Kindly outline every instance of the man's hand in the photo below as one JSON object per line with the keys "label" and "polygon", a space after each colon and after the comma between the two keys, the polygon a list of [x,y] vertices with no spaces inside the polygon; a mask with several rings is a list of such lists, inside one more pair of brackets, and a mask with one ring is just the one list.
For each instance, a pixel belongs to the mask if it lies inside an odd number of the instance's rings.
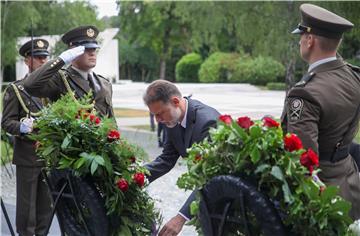
{"label": "man's hand", "polygon": [[59,56],[65,63],[66,64],[70,63],[71,62],[76,58],[84,53],[85,49],[85,47],[83,46],[77,46],[77,47],[69,49],[61,53]]}
{"label": "man's hand", "polygon": [[21,121],[20,126],[20,133],[26,134],[32,132],[33,128],[33,123],[34,119],[32,117],[30,118],[26,118]]}
{"label": "man's hand", "polygon": [[179,234],[182,228],[186,221],[186,219],[179,214],[178,214],[166,223],[160,231],[159,234],[159,236],[175,236]]}

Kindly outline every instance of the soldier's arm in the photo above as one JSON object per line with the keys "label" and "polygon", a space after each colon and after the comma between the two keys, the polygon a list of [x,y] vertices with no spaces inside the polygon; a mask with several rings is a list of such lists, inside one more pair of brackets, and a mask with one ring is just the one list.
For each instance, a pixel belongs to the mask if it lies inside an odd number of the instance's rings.
{"label": "soldier's arm", "polygon": [[71,62],[76,58],[84,53],[85,47],[83,46],[79,46],[74,48],[69,49],[61,53],[57,58],[46,63],[36,70],[29,75],[26,79],[24,85],[25,89],[32,95],[38,97],[47,97],[53,100],[57,99],[61,94],[66,92],[61,76],[58,72],[64,65]]}
{"label": "soldier's arm", "polygon": [[114,114],[112,102],[113,94],[112,85],[110,82],[110,103],[109,112],[108,116],[112,118],[116,119]]}
{"label": "soldier's arm", "polygon": [[305,90],[300,92],[291,94],[290,92],[286,105],[286,110],[288,119],[287,128],[287,132],[294,133],[299,136],[302,141],[304,148],[312,148],[318,154],[318,125],[320,118],[321,110],[320,105],[315,102],[309,94]]}
{"label": "soldier's arm", "polygon": [[1,125],[2,129],[3,129],[7,132],[13,135],[20,135],[20,113],[19,113],[21,108],[17,98],[13,89],[12,89],[10,85],[6,90],[4,94],[3,101],[3,107]]}
{"label": "soldier's arm", "polygon": [[51,60],[46,63],[36,70],[27,76],[27,77],[24,81],[24,87],[27,92],[33,96],[40,97],[47,97],[52,98],[57,97],[60,95],[63,84],[60,74],[58,72],[65,64],[62,59],[58,58]]}

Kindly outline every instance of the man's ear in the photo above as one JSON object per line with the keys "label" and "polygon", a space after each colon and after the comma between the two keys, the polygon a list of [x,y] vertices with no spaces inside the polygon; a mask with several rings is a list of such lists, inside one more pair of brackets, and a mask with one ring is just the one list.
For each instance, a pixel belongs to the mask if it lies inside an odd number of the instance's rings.
{"label": "man's ear", "polygon": [[174,106],[179,107],[180,105],[180,98],[179,98],[176,96],[172,96],[171,98],[171,102]]}
{"label": "man's ear", "polygon": [[306,44],[307,48],[312,48],[314,46],[315,40],[315,36],[311,34],[308,34],[307,37],[307,42]]}

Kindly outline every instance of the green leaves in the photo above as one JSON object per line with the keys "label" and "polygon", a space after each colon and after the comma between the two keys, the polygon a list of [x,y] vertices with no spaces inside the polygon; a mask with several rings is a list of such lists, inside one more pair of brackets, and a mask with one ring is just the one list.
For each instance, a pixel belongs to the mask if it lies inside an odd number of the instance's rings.
{"label": "green leaves", "polygon": [[259,150],[258,147],[254,146],[256,147],[253,147],[253,148],[250,155],[251,156],[251,160],[255,165],[260,159],[260,157],[261,155]]}
{"label": "green leaves", "polygon": [[68,148],[68,147],[71,143],[71,139],[72,135],[71,134],[67,134],[61,145],[61,149],[63,150],[67,148]]}
{"label": "green leaves", "polygon": [[[284,150],[283,133],[280,127],[264,127],[262,122],[257,122],[248,129],[243,129],[235,121],[228,125],[220,121],[217,128],[210,131],[210,139],[194,145],[188,152],[188,172],[184,174],[178,179],[177,184],[182,189],[200,189],[215,176],[222,175],[233,175],[251,179],[257,182],[257,188],[267,195],[270,199],[279,203],[280,210],[286,214],[284,222],[292,234],[300,233],[303,235],[345,235],[350,221],[347,215],[350,208],[349,203],[337,195],[337,189],[329,186],[321,194],[320,189],[321,184],[319,179],[308,175],[308,171],[299,162],[302,150],[290,152]],[[191,213],[196,213],[199,207],[194,203]],[[199,222],[195,215],[193,223],[199,227]],[[202,157],[200,162],[195,160],[198,154]],[[319,173],[316,169],[313,174]]]}
{"label": "green leaves", "polygon": [[[111,229],[111,235],[132,235],[147,236],[151,230],[154,222],[160,222],[161,218],[160,214],[155,209],[153,200],[148,195],[146,191],[135,183],[132,178],[137,173],[147,173],[146,169],[134,160],[142,160],[144,157],[144,151],[134,145],[130,144],[125,140],[121,139],[116,142],[108,142],[107,137],[109,131],[116,128],[114,120],[106,118],[101,118],[101,122],[96,124],[90,120],[91,116],[93,120],[97,117],[95,112],[84,108],[90,101],[88,96],[76,103],[69,95],[65,95],[52,105],[44,109],[43,113],[36,122],[36,127],[39,131],[31,137],[40,144],[37,150],[39,156],[45,160],[48,168],[70,169],[78,176],[87,178],[91,176],[91,180],[104,198],[106,210],[110,217],[118,218],[123,217],[121,222]],[[126,192],[122,192],[117,185],[119,179],[123,179],[128,185]]]}

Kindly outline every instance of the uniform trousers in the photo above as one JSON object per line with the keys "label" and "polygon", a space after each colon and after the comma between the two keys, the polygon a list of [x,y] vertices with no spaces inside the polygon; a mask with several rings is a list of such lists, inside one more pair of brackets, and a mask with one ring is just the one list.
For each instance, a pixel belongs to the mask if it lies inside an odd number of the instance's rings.
{"label": "uniform trousers", "polygon": [[51,206],[52,200],[47,186],[41,173],[41,167],[34,167],[22,166],[16,165],[16,197],[16,225],[17,233],[22,236],[45,235],[45,231],[50,220],[52,207]]}

